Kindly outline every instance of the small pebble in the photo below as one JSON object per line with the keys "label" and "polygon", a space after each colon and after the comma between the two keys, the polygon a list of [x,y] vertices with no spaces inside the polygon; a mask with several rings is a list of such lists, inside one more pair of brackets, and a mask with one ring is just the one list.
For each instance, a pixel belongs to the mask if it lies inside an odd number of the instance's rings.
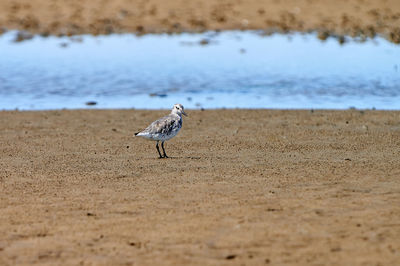
{"label": "small pebble", "polygon": [[232,254],[227,256],[226,257],[227,260],[231,260],[237,257],[235,256],[237,255]]}
{"label": "small pebble", "polygon": [[97,105],[97,102],[93,101],[89,101],[85,103],[87,106],[92,106]]}

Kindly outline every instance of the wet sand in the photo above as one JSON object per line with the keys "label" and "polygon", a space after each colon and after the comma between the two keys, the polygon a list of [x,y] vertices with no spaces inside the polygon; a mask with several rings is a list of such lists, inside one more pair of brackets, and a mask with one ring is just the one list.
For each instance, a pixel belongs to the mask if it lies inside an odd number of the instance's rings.
{"label": "wet sand", "polygon": [[86,33],[97,34],[105,34],[123,32],[133,32],[138,34],[151,33],[200,32],[208,30],[256,29],[268,32],[311,31],[318,31],[320,39],[324,39],[331,35],[349,35],[363,38],[372,37],[379,34],[395,43],[400,43],[400,0],[329,0],[325,1],[307,0],[291,0],[285,1],[273,0],[255,1],[257,0],[241,1],[228,0],[224,1],[208,0],[183,1],[173,0],[166,1],[158,0],[134,1],[122,0],[104,1],[74,0],[68,1],[26,0],[8,1],[0,0],[0,28],[26,30],[34,33],[62,35],[73,35]]}
{"label": "wet sand", "polygon": [[317,265],[396,265],[400,259],[400,111],[318,111],[248,110],[189,111],[178,136],[165,145],[170,159],[159,159],[153,142],[133,137],[133,133],[169,111],[109,110],[42,111],[38,112],[0,111],[0,265],[36,264],[47,265],[254,265],[278,264]]}

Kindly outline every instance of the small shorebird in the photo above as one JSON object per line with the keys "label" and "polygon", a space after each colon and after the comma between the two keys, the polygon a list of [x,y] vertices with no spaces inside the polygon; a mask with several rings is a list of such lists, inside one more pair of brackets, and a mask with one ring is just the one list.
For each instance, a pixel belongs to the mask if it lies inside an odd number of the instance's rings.
{"label": "small shorebird", "polygon": [[[164,148],[164,142],[172,138],[177,135],[182,126],[182,114],[186,116],[188,115],[184,111],[184,107],[180,104],[175,104],[172,109],[170,114],[151,123],[147,128],[142,131],[134,134],[136,136],[140,136],[145,138],[151,140],[157,141],[156,147],[160,157],[158,158],[168,158]],[[159,141],[161,141],[161,145],[163,152],[163,156],[159,149]]]}

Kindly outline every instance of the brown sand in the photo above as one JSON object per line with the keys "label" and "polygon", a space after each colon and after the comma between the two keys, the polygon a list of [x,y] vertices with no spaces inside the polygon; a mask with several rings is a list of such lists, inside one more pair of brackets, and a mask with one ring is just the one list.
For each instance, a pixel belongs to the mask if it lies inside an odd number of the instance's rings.
{"label": "brown sand", "polygon": [[153,142],[133,137],[133,133],[168,111],[102,110],[23,112],[0,112],[0,265],[32,264],[53,265],[232,265],[298,264],[304,265],[398,265],[400,258],[400,112],[366,111],[295,111],[249,110],[189,111],[179,135],[165,145],[171,159],[159,159]]}
{"label": "brown sand", "polygon": [[274,0],[226,0],[222,1],[212,0],[194,0],[190,1],[178,0],[149,0],[139,1],[119,0],[105,1],[71,0],[67,1],[29,0],[0,0],[0,27],[15,29],[27,30],[35,33],[65,35],[72,35],[85,33],[102,34],[117,32],[155,33],[168,32],[244,29],[260,29],[269,32],[306,31],[318,31],[320,39],[324,39],[331,35],[347,35],[365,37],[373,37],[377,33],[394,42],[400,43],[400,0],[288,0],[284,1]]}

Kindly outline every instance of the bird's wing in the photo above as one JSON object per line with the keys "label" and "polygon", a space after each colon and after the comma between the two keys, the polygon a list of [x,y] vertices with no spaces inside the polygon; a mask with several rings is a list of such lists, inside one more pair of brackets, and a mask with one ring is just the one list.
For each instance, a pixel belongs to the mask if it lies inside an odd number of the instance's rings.
{"label": "bird's wing", "polygon": [[173,128],[175,123],[178,122],[173,118],[175,117],[169,115],[155,121],[148,126],[144,131],[145,132],[150,132],[154,134],[154,133],[167,134],[171,132]]}

